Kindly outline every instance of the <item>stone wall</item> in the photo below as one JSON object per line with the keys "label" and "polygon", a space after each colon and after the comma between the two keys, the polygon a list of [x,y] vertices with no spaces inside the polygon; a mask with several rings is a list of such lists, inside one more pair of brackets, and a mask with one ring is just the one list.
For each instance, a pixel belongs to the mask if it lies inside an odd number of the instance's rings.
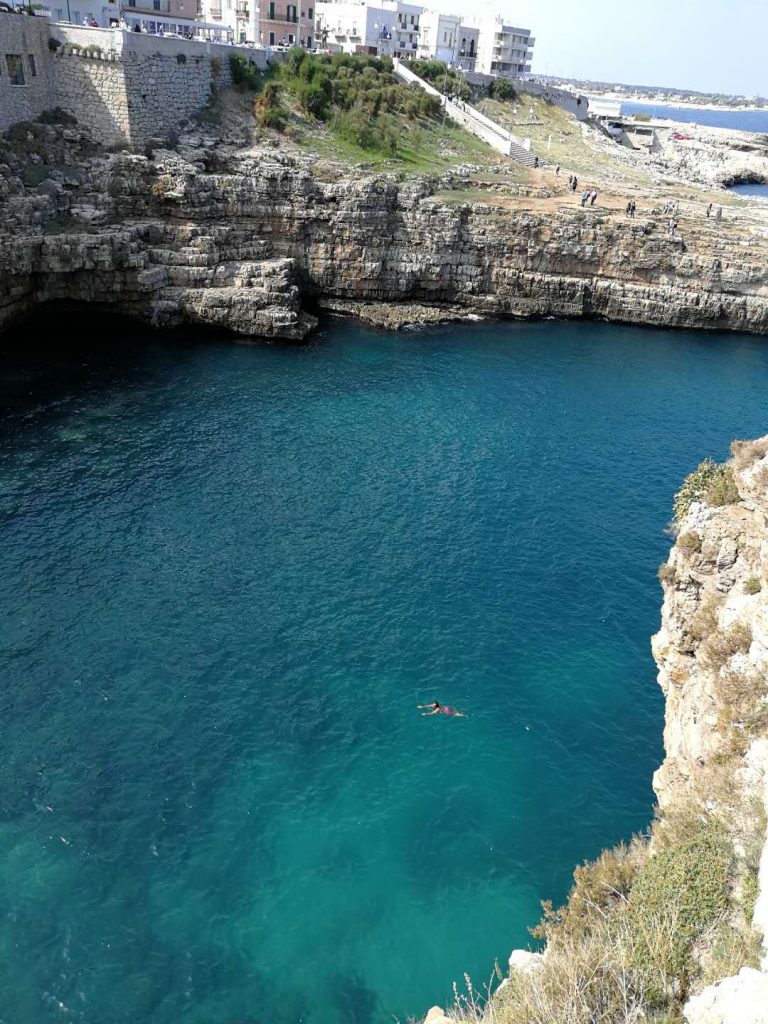
{"label": "stone wall", "polygon": [[[52,106],[52,67],[51,56],[48,46],[49,24],[47,19],[0,12],[0,132],[20,121],[33,119]],[[12,84],[8,55],[20,57],[24,84]]]}
{"label": "stone wall", "polygon": [[181,122],[206,105],[213,84],[223,87],[231,85],[230,57],[237,52],[263,69],[267,63],[266,51],[260,48],[242,47],[131,32],[118,29],[96,29],[56,24],[52,33],[63,43],[55,62],[55,91],[58,104],[91,129],[101,142],[125,141],[139,143],[149,138],[164,137]]}
{"label": "stone wall", "polygon": [[[585,95],[575,94],[567,90],[555,87],[547,83],[531,79],[515,78],[510,82],[519,95],[530,95],[548,100],[575,116],[579,120],[586,120],[589,113],[589,99]],[[470,71],[462,74],[469,84],[487,87],[498,77],[477,72]]]}
{"label": "stone wall", "polygon": [[[0,14],[0,131],[20,121],[36,119],[44,110],[59,106],[71,114],[103,144],[119,142],[141,143],[149,138],[164,137],[188,117],[206,105],[213,84],[223,87],[231,85],[230,57],[237,52],[263,69],[268,63],[264,48],[234,46],[111,29],[78,27],[22,15]],[[25,84],[12,85],[6,55],[21,55]],[[49,35],[61,44],[53,55],[49,48]],[[29,55],[34,56],[34,76]]]}

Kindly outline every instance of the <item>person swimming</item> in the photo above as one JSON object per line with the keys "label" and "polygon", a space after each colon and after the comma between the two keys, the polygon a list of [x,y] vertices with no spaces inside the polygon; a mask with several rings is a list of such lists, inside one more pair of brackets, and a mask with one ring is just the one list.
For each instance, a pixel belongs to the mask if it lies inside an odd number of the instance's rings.
{"label": "person swimming", "polygon": [[429,704],[416,706],[422,713],[422,717],[439,714],[443,714],[456,717],[465,717],[464,713],[448,706],[442,705],[436,701]]}

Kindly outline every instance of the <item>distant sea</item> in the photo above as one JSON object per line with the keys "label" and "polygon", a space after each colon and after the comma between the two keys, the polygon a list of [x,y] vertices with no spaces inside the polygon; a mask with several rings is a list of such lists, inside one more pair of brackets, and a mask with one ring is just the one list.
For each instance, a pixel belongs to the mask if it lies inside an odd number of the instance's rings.
{"label": "distant sea", "polygon": [[717,108],[704,109],[689,107],[678,107],[638,102],[622,102],[622,114],[645,114],[655,118],[663,118],[713,127],[727,128],[737,130],[768,133],[768,110],[747,110],[739,111],[715,109]]}

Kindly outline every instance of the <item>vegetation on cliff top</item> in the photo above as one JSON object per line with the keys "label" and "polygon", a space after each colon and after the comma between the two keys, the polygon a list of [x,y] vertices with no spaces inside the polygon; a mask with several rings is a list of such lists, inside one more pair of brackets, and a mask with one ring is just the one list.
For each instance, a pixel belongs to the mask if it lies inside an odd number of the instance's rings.
{"label": "vegetation on cliff top", "polygon": [[674,523],[679,524],[686,517],[693,503],[699,501],[712,506],[722,506],[738,501],[738,492],[734,482],[732,468],[727,464],[718,464],[707,458],[687,477],[674,499]]}
{"label": "vegetation on cliff top", "polygon": [[260,129],[279,131],[291,142],[330,158],[339,157],[349,162],[399,165],[418,172],[438,172],[458,163],[497,164],[501,158],[481,142],[445,118],[438,99],[415,84],[405,85],[394,78],[391,58],[362,55],[311,55],[298,47],[290,51],[284,64],[262,73],[237,54],[229,58],[235,88],[253,96],[253,113]]}

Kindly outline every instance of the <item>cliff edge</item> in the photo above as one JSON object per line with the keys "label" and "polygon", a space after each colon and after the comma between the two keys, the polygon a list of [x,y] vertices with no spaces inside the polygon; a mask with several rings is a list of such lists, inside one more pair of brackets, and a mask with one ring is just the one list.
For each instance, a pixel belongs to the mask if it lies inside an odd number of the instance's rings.
{"label": "cliff edge", "polygon": [[508,975],[487,1002],[469,988],[443,1018],[434,1008],[431,1019],[523,1024],[768,1024],[768,524],[768,438],[733,443],[731,460],[721,466],[707,459],[688,476],[674,500],[673,549],[658,574],[664,591],[661,626],[652,643],[666,702],[665,759],[653,778],[659,808],[649,831],[577,868],[567,903],[558,909],[545,902],[542,922],[531,932],[546,944],[542,952],[514,951]]}

